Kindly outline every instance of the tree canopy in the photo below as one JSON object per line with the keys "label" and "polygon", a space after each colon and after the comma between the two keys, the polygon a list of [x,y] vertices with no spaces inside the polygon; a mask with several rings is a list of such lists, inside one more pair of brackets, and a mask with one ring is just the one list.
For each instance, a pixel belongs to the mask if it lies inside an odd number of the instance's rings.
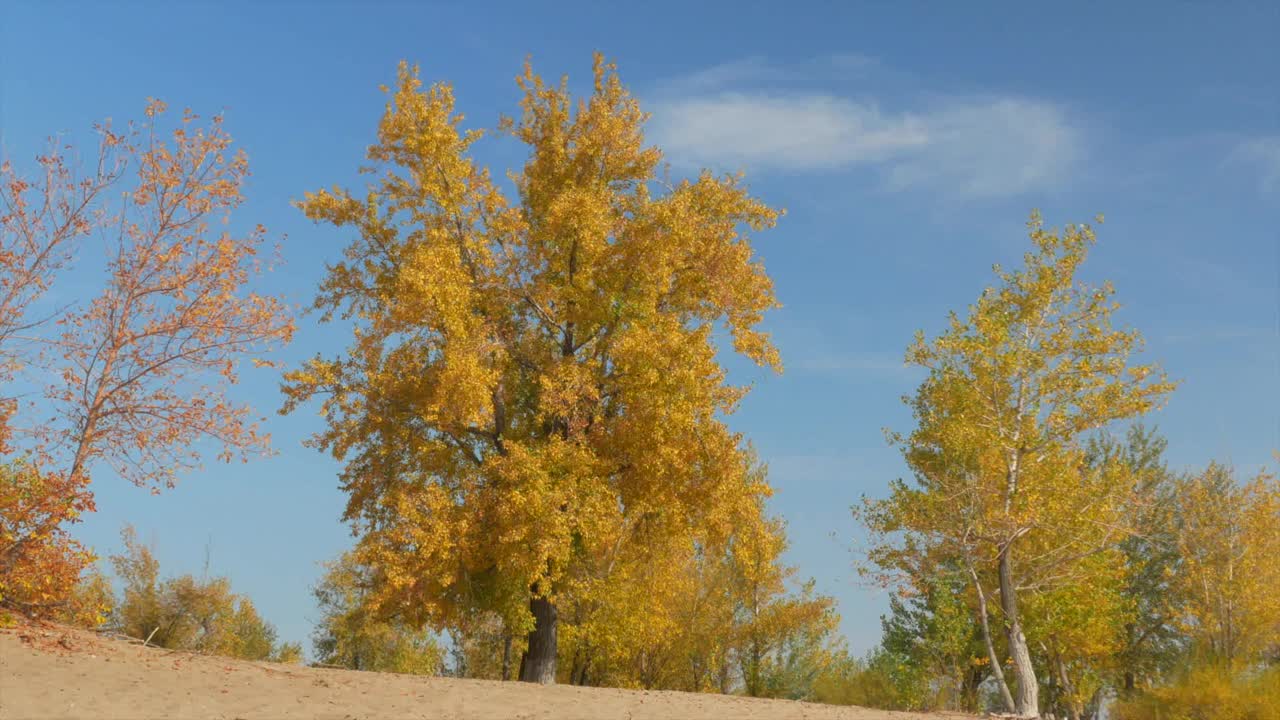
{"label": "tree canopy", "polygon": [[511,633],[529,633],[521,678],[548,683],[554,678],[557,619],[567,597],[591,594],[626,555],[663,543],[724,542],[737,507],[768,491],[764,482],[743,484],[744,442],[722,422],[746,391],[729,385],[716,355],[715,329],[724,326],[735,350],[761,365],[780,370],[779,354],[758,324],[778,302],[746,232],[769,229],[781,214],[748,194],[740,179],[703,173],[695,179],[669,183],[659,175],[661,153],[643,142],[644,114],[611,65],[597,55],[591,93],[575,102],[566,83],[548,84],[528,66],[518,80],[523,95],[518,116],[502,119],[498,131],[528,147],[528,159],[506,192],[470,154],[485,132],[464,128],[447,83],[424,89],[415,68],[402,66],[368,156],[373,182],[364,193],[337,188],[309,193],[301,204],[308,217],[348,229],[355,235],[343,262],[331,266],[316,303],[327,319],[342,317],[352,324],[352,344],[342,356],[312,360],[288,376],[288,410],[317,395],[329,426],[314,441],[343,462],[348,516],[360,531],[359,559],[376,571],[375,602],[412,623],[446,627],[481,609],[497,612]]}

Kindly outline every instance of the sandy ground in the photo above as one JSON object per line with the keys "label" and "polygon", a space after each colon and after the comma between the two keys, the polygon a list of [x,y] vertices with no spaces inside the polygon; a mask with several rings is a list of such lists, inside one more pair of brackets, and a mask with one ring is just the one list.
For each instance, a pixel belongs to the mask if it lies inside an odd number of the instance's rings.
{"label": "sandy ground", "polygon": [[25,625],[0,631],[0,719],[47,718],[199,718],[244,719],[309,718],[343,720],[386,718],[561,718],[606,719],[687,718],[693,720],[728,718],[843,720],[934,719],[961,716],[928,715],[703,694],[568,687],[347,671],[237,660],[161,650],[56,625]]}

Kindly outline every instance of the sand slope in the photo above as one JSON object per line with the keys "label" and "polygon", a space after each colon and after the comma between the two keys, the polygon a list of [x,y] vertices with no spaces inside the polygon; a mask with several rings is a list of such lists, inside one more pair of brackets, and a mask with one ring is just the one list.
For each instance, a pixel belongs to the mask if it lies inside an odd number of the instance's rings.
{"label": "sand slope", "polygon": [[876,720],[949,717],[700,694],[533,685],[322,669],[194,655],[151,648],[56,625],[25,625],[0,631],[0,718],[212,718],[239,719],[313,718],[343,720],[386,718],[573,718],[642,720],[648,718],[751,718],[833,720]]}

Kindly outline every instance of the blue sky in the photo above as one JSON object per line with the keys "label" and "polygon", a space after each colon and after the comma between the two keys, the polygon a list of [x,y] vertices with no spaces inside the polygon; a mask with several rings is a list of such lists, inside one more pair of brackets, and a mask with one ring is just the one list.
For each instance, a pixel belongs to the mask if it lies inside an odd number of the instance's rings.
{"label": "blue sky", "polygon": [[[878,639],[884,592],[859,585],[850,565],[859,537],[847,508],[905,471],[880,429],[907,429],[910,417],[900,400],[921,378],[900,362],[914,329],[937,330],[949,309],[965,307],[991,279],[991,263],[1015,264],[1026,246],[1023,223],[1036,206],[1053,225],[1107,215],[1085,277],[1114,280],[1125,307],[1119,320],[1145,332],[1149,354],[1184,384],[1154,421],[1168,434],[1174,466],[1195,467],[1215,457],[1254,473],[1280,444],[1280,65],[1280,4],[1155,3],[1024,5],[917,3],[484,3],[483,9],[409,2],[77,3],[11,1],[0,7],[0,137],[6,157],[28,162],[50,132],[87,142],[91,122],[139,118],[148,95],[207,114],[225,110],[227,127],[250,157],[254,174],[238,222],[266,224],[281,240],[286,266],[263,285],[303,305],[347,238],[307,222],[288,204],[310,188],[360,182],[355,173],[384,104],[377,85],[391,81],[400,58],[420,63],[425,79],[452,81],[469,126],[492,127],[519,99],[514,77],[527,54],[546,77],[568,73],[575,88],[589,80],[591,51],[604,50],[654,117],[649,132],[679,173],[701,166],[746,172],[753,192],[789,212],[778,228],[756,239],[785,307],[768,318],[788,369],[776,378],[731,361],[733,379],[757,386],[730,423],[750,437],[768,463],[777,492],[771,506],[789,521],[791,561],[837,599],[851,647],[863,652]],[[278,456],[246,466],[211,465],[159,497],[104,476],[96,480],[99,509],[75,533],[104,554],[116,551],[121,523],[133,523],[170,573],[200,572],[208,549],[211,568],[250,596],[286,639],[306,642],[315,614],[309,591],[323,562],[349,546],[333,462],[300,444],[320,423],[310,412],[278,418],[277,374],[251,371],[236,393],[267,415]],[[346,335],[305,318],[284,363],[340,348]],[[502,166],[520,162],[509,143],[482,149],[481,159]],[[81,268],[71,288],[95,277]]]}

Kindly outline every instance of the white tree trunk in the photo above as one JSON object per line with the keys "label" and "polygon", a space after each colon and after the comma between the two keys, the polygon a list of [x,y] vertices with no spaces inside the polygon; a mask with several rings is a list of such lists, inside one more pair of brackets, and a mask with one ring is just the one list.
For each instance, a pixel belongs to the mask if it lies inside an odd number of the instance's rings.
{"label": "white tree trunk", "polygon": [[999,573],[1001,604],[1007,628],[1007,642],[1017,686],[1017,692],[1015,698],[1015,711],[1021,718],[1039,718],[1038,684],[1028,645],[1021,624],[1016,595],[1016,583],[1013,576],[1012,543],[1004,545],[999,558]]}
{"label": "white tree trunk", "polygon": [[979,607],[979,614],[983,639],[987,651],[993,678],[995,679],[1005,710],[1011,713],[1016,711],[1016,706],[1005,677],[1000,658],[996,651],[990,629],[986,595],[975,570],[971,566],[969,570],[978,597]]}

